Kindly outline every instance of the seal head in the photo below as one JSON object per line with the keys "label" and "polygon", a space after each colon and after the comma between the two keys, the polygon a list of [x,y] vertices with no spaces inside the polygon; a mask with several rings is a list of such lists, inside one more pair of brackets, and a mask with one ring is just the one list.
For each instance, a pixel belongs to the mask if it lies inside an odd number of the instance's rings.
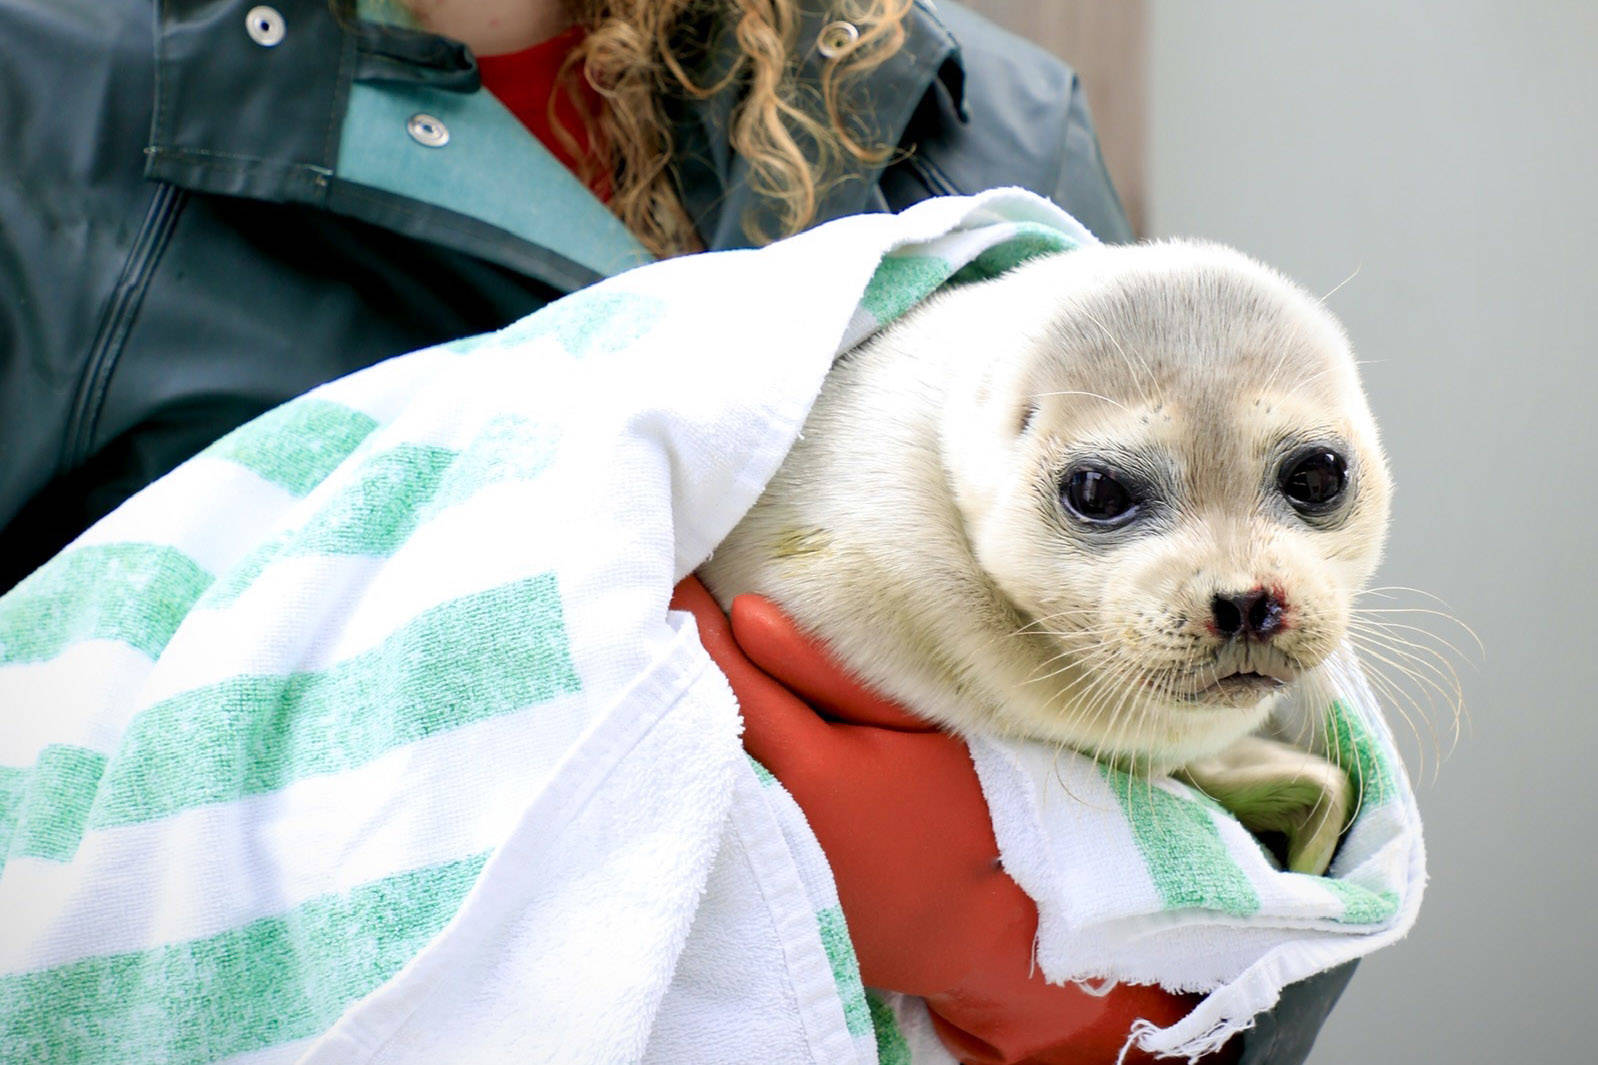
{"label": "seal head", "polygon": [[1213,755],[1261,726],[1285,690],[1315,669],[1345,639],[1353,597],[1380,561],[1391,483],[1345,333],[1320,302],[1280,275],[1232,250],[1203,243],[1088,248],[1032,261],[994,280],[948,290],[842,359],[829,377],[798,444],[755,507],[701,572],[723,604],[744,590],[768,595],[873,685],[957,731],[995,732],[1051,740],[1125,767],[1164,771]]}

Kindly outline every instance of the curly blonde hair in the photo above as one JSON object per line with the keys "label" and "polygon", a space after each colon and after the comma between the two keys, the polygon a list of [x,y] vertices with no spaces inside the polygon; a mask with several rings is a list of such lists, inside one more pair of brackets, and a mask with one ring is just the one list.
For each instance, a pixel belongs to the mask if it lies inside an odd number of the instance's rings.
{"label": "curly blonde hair", "polygon": [[[672,165],[674,143],[668,109],[673,102],[708,98],[733,86],[741,94],[731,119],[730,147],[749,164],[752,189],[776,209],[778,232],[762,232],[753,218],[742,220],[749,237],[759,243],[796,233],[814,221],[821,198],[847,157],[872,164],[885,162],[893,146],[868,143],[848,98],[854,82],[897,52],[904,42],[903,20],[914,0],[829,0],[828,18],[850,23],[859,33],[851,40],[846,35],[823,61],[818,84],[802,84],[796,75],[807,57],[797,53],[802,12],[799,0],[567,0],[572,16],[587,31],[562,68],[567,95],[583,113],[591,146],[587,179],[601,173],[610,179],[610,209],[653,253],[663,257],[701,249],[699,237],[679,194]],[[737,48],[734,64],[703,83],[697,70],[713,47],[706,34],[730,33]],[[602,99],[600,114],[588,114],[575,87],[580,76]],[[550,115],[558,135],[575,147],[573,132],[562,128],[551,101]]]}

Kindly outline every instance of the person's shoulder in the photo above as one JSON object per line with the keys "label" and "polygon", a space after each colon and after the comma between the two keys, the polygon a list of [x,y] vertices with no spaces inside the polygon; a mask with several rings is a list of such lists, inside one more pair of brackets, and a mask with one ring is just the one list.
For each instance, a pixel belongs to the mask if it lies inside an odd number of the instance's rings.
{"label": "person's shoulder", "polygon": [[943,74],[918,108],[901,146],[908,152],[905,163],[884,176],[884,191],[891,206],[900,207],[926,195],[971,193],[999,186],[1020,186],[1057,201],[1104,240],[1130,240],[1130,228],[1104,167],[1090,114],[1074,70],[1058,56],[951,0],[918,1],[909,17],[936,22],[956,43],[955,68]]}
{"label": "person's shoulder", "polygon": [[1009,79],[996,79],[993,84],[1000,90],[1017,90],[1046,99],[1061,100],[1071,92],[1076,79],[1075,73],[1066,62],[1037,44],[1002,27],[988,18],[953,0],[940,0],[935,4],[922,1],[915,10],[938,21],[956,40],[968,77],[1006,71],[1014,76]]}

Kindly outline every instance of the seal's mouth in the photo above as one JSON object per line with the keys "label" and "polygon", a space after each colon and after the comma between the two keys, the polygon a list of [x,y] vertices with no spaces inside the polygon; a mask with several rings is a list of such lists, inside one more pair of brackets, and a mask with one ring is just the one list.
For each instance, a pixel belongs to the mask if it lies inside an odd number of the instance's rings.
{"label": "seal's mouth", "polygon": [[1224,655],[1210,667],[1199,670],[1193,678],[1196,685],[1185,694],[1186,700],[1200,703],[1251,704],[1279,691],[1296,679],[1301,671],[1284,655],[1273,650],[1258,648],[1245,648],[1240,653]]}
{"label": "seal's mouth", "polygon": [[1228,702],[1247,700],[1256,701],[1285,687],[1289,680],[1282,677],[1254,671],[1239,671],[1221,677],[1212,683],[1193,692],[1190,698],[1200,702],[1215,699]]}
{"label": "seal's mouth", "polygon": [[1218,673],[1215,667],[1206,667],[1190,675],[1189,686],[1146,682],[1146,686],[1163,697],[1179,703],[1228,707],[1251,706],[1282,690],[1294,680],[1298,673],[1284,665],[1267,669],[1256,665],[1249,669],[1222,667]]}

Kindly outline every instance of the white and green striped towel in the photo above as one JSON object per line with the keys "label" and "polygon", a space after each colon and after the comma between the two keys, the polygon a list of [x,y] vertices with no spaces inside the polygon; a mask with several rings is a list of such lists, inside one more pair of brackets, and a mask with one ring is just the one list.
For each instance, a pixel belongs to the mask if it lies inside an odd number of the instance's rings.
{"label": "white and green striped towel", "polygon": [[1419,816],[1389,732],[1361,673],[1346,652],[1340,652],[1297,687],[1302,696],[1278,716],[1282,734],[1314,737],[1313,747],[1346,768],[1361,797],[1355,819],[1324,878],[1288,872],[1232,817],[1205,796],[1174,780],[1135,779],[1080,756],[1056,753],[1039,745],[973,740],[972,749],[1007,870],[1039,905],[1038,965],[1054,981],[1156,983],[1175,991],[1209,992],[1189,1016],[1169,1029],[1139,1026],[1136,1041],[1146,1051],[1192,1057],[1215,1050],[1275,1002],[1286,985],[1354,959],[1402,937],[1414,923],[1425,884],[1425,863]]}
{"label": "white and green striped towel", "polygon": [[[749,507],[791,443],[833,357],[949,280],[990,275],[1025,257],[1092,239],[1050,204],[1013,191],[839,222],[762,251],[688,257],[620,275],[498,333],[405,356],[328,385],[245,426],[130,501],[0,601],[0,1054],[3,1062],[683,1062],[945,1061],[914,1002],[864,993],[825,861],[792,801],[740,752],[734,698],[667,597]],[[1053,837],[992,792],[1001,840],[1030,839],[1034,858]],[[1330,894],[1399,892],[1375,923],[1394,930],[1413,912],[1406,884],[1352,883]],[[1039,893],[1045,971],[1075,977],[1049,938],[1052,901]],[[1377,752],[1399,800],[1409,802],[1402,776]],[[1266,910],[1226,916],[1245,935]],[[1377,925],[1347,924],[1351,943]]]}

